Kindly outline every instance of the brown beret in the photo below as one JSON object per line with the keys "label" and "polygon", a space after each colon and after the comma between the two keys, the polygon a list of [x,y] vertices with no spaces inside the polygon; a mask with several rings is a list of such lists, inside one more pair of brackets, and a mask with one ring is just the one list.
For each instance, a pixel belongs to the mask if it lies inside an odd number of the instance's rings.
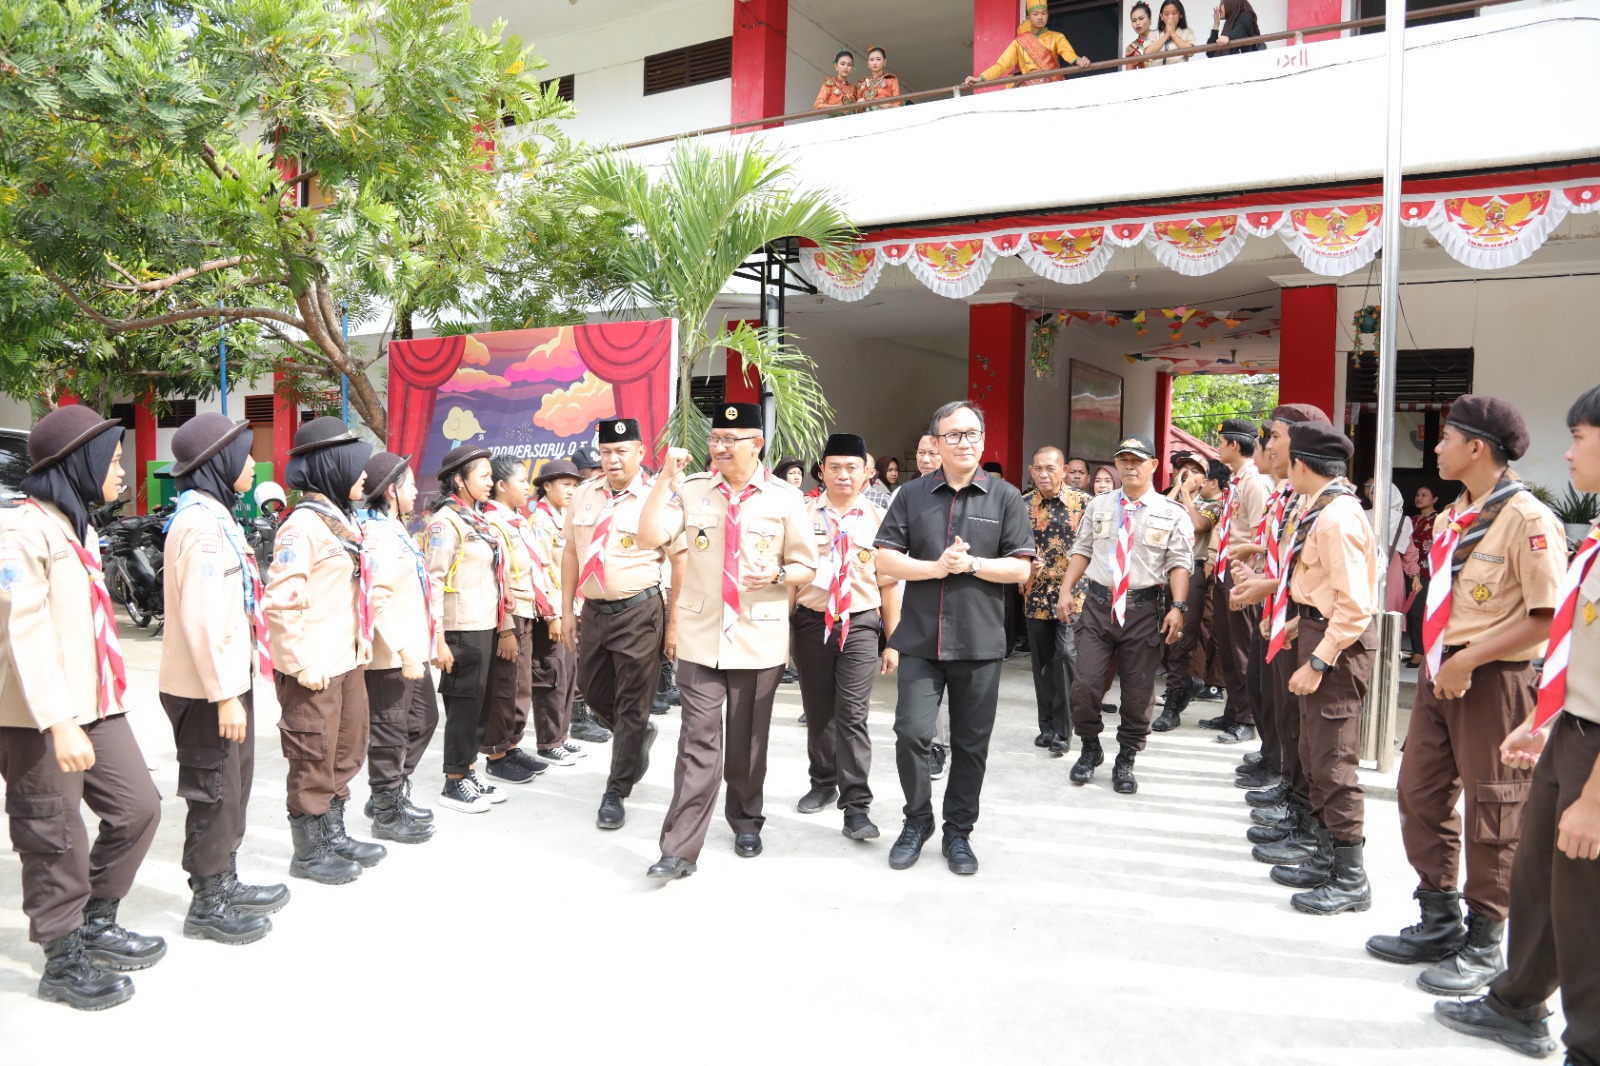
{"label": "brown beret", "polygon": [[1498,445],[1510,460],[1518,460],[1526,453],[1530,440],[1525,421],[1521,413],[1511,404],[1499,398],[1485,395],[1468,394],[1460,397],[1450,406],[1446,423],[1466,432],[1486,439]]}
{"label": "brown beret", "polygon": [[1307,421],[1289,424],[1290,454],[1294,457],[1332,461],[1347,462],[1353,454],[1354,446],[1348,438],[1328,423]]}
{"label": "brown beret", "polygon": [[1318,422],[1327,423],[1331,422],[1327,415],[1318,407],[1308,404],[1286,404],[1277,406],[1271,413],[1269,421],[1280,421],[1288,425],[1304,422]]}
{"label": "brown beret", "polygon": [[31,431],[28,441],[29,455],[32,463],[27,472],[31,475],[60,462],[75,450],[108,429],[121,426],[120,420],[104,418],[90,407],[79,404],[69,404],[57,408],[41,418]]}

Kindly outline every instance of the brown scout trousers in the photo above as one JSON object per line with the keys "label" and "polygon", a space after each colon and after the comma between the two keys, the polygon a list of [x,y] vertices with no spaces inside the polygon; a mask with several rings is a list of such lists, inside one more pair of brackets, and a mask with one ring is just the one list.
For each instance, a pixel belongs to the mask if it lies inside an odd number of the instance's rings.
{"label": "brown scout trousers", "polygon": [[182,868],[194,877],[207,877],[231,869],[231,857],[242,845],[253,778],[256,733],[253,709],[253,693],[248,690],[239,696],[246,715],[246,737],[243,744],[224,740],[219,735],[217,703],[160,693],[160,700],[172,724],[178,761],[178,795],[187,802],[187,813]]}
{"label": "brown scout trousers", "polygon": [[1423,889],[1440,893],[1457,888],[1464,822],[1455,805],[1464,796],[1466,836],[1466,878],[1463,894],[1471,911],[1495,921],[1505,921],[1509,910],[1513,858],[1518,839],[1522,808],[1530,788],[1531,772],[1507,767],[1500,760],[1499,743],[1535,709],[1535,672],[1530,663],[1494,662],[1474,669],[1469,690],[1459,699],[1440,699],[1427,679],[1418,683],[1398,780],[1398,802],[1403,843]]}
{"label": "brown scout trousers", "polygon": [[413,680],[403,678],[400,668],[380,670],[366,669],[364,679],[369,701],[370,731],[368,754],[369,788],[375,793],[399,786],[414,773],[436,730],[439,720],[438,704],[431,668],[425,666],[423,677]]}
{"label": "brown scout trousers", "polygon": [[[1300,760],[1309,784],[1309,811],[1337,841],[1352,844],[1364,841],[1364,794],[1358,782],[1361,716],[1372,667],[1377,627],[1370,625],[1360,638],[1342,651],[1332,669],[1324,674],[1316,692],[1298,697],[1300,718]],[[1301,616],[1297,646],[1299,666],[1307,664],[1328,627],[1325,620]]]}
{"label": "brown scout trousers", "polygon": [[855,613],[841,648],[841,625],[835,624],[831,638],[824,644],[825,618],[821,613],[801,607],[793,615],[794,661],[799,671],[802,703],[806,719],[809,774],[812,788],[839,788],[838,808],[867,814],[873,797],[868,782],[872,754],[868,726],[870,695],[880,665],[878,646],[882,626],[877,609]]}
{"label": "brown scout trousers", "polygon": [[532,715],[538,748],[552,749],[567,741],[576,692],[577,654],[575,647],[551,640],[547,625],[541,621],[534,626],[532,636]]}
{"label": "brown scout trousers", "polygon": [[[1248,686],[1249,668],[1249,650],[1252,633],[1260,620],[1262,613],[1258,606],[1234,612],[1228,608],[1228,597],[1235,584],[1230,570],[1223,582],[1217,582],[1214,577],[1210,583],[1213,590],[1213,610],[1212,629],[1220,662],[1226,696],[1222,718],[1254,726],[1256,720]],[[1224,557],[1219,556],[1217,566],[1228,566]]]}
{"label": "brown scout trousers", "polygon": [[1184,630],[1176,642],[1165,647],[1164,656],[1167,672],[1165,688],[1168,692],[1187,688],[1192,677],[1205,678],[1207,652],[1202,643],[1208,647],[1211,641],[1209,615],[1207,609],[1211,596],[1210,583],[1205,579],[1203,566],[1197,563],[1191,574],[1187,598],[1188,610],[1185,616]]}
{"label": "brown scout trousers", "polygon": [[763,810],[768,740],[773,702],[783,665],[757,670],[719,670],[680,659],[677,677],[681,698],[682,725],[674,774],[674,791],[660,837],[661,854],[697,861],[710,825],[719,783],[726,781],[725,816],[734,833],[759,833],[764,825]]}
{"label": "brown scout trousers", "polygon": [[350,781],[356,776],[367,753],[370,724],[363,668],[358,667],[330,679],[324,689],[314,692],[283,672],[275,672],[275,686],[281,710],[279,724],[282,752],[288,763],[286,803],[290,815],[324,815],[335,797],[348,798]]}
{"label": "brown scout trousers", "polygon": [[532,632],[536,626],[543,627],[545,623],[514,615],[513,619],[517,648],[515,658],[507,661],[498,654],[498,635],[490,670],[490,710],[480,751],[486,755],[498,755],[516,748],[523,739],[532,704],[532,669],[533,655]]}
{"label": "brown scout trousers", "polygon": [[1263,759],[1269,769],[1276,772],[1282,769],[1282,748],[1281,703],[1272,695],[1273,674],[1266,660],[1267,638],[1261,634],[1259,623],[1252,633],[1249,651],[1249,671],[1246,683],[1254,710]]}
{"label": "brown scout trousers", "polygon": [[[22,909],[28,915],[30,940],[43,944],[63,937],[83,924],[83,907],[90,898],[119,900],[126,896],[157,831],[161,801],[127,720],[120,713],[83,727],[95,750],[95,764],[86,772],[62,773],[57,762],[53,734],[29,728],[0,727],[0,776],[6,783],[6,809],[13,848],[20,856],[23,890]],[[84,801],[100,820],[98,833],[91,849],[79,807]]]}
{"label": "brown scout trousers", "polygon": [[1103,729],[1101,708],[1114,655],[1117,660],[1121,684],[1117,743],[1141,751],[1145,748],[1153,717],[1154,684],[1163,649],[1158,598],[1136,605],[1129,597],[1123,626],[1116,623],[1109,598],[1102,600],[1091,589],[1079,619],[1076,639],[1077,675],[1069,707],[1075,734],[1085,740],[1098,738]]}
{"label": "brown scout trousers", "polygon": [[1271,713],[1277,716],[1282,762],[1281,773],[1289,785],[1291,798],[1300,806],[1308,806],[1310,787],[1300,755],[1301,717],[1299,698],[1288,691],[1288,683],[1298,664],[1297,653],[1292,645],[1285,645],[1268,665],[1266,698],[1273,704]]}
{"label": "brown scout trousers", "polygon": [[591,711],[613,732],[610,773],[605,788],[627,798],[638,773],[642,744],[660,674],[660,659],[664,622],[658,597],[651,596],[623,610],[607,614],[591,607],[596,601],[586,601],[579,654],[578,681]]}
{"label": "brown scout trousers", "polygon": [[1516,850],[1511,881],[1507,969],[1490,985],[1489,1004],[1508,1017],[1532,1021],[1547,1016],[1546,1001],[1559,987],[1567,1026],[1562,1038],[1571,1063],[1600,1064],[1600,930],[1594,903],[1600,896],[1600,859],[1570,859],[1556,848],[1561,816],[1582,792],[1600,756],[1600,726],[1565,713],[1558,717],[1532,778],[1530,793],[1522,814],[1522,839]]}

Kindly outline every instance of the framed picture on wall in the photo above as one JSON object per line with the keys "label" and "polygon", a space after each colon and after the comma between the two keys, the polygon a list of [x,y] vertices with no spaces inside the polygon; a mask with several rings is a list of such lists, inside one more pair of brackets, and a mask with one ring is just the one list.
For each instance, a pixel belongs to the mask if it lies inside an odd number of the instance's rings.
{"label": "framed picture on wall", "polygon": [[1109,463],[1122,436],[1123,377],[1074,359],[1070,361],[1070,413],[1068,431],[1068,455],[1094,462]]}

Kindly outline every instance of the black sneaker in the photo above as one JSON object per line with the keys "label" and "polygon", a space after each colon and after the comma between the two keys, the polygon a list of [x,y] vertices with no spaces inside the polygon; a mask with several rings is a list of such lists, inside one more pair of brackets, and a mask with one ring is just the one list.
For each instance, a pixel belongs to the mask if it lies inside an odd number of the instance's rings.
{"label": "black sneaker", "polygon": [[946,771],[947,751],[941,744],[933,743],[931,751],[930,780],[938,780],[945,776]]}
{"label": "black sneaker", "polygon": [[615,790],[609,790],[604,793],[597,815],[597,828],[611,830],[622,828],[625,823],[625,808],[619,792]]}
{"label": "black sneaker", "polygon": [[786,667],[780,678],[780,683],[785,684],[789,684],[797,682],[799,677],[798,670],[794,667],[790,666]]}
{"label": "black sneaker", "polygon": [[1200,688],[1193,697],[1195,700],[1210,701],[1222,701],[1225,697],[1225,691],[1217,686],[1211,686],[1207,685]]}
{"label": "black sneaker", "polygon": [[1254,740],[1257,732],[1253,726],[1239,722],[1228,723],[1214,740],[1218,743],[1231,744]]}
{"label": "black sneaker", "polygon": [[509,798],[509,794],[503,790],[483,780],[474,767],[468,770],[465,781],[485,799],[492,804],[507,802]]}
{"label": "black sneaker", "polygon": [[[513,755],[509,754],[499,759],[487,760],[485,771],[487,775],[509,784],[526,784],[532,782],[536,776],[535,772],[522,765]],[[489,793],[487,797],[493,802],[494,793]]]}
{"label": "black sneaker", "polygon": [[978,861],[970,846],[969,838],[964,835],[947,835],[943,841],[941,849],[951,872],[960,875],[972,875],[978,871]]}
{"label": "black sneaker", "polygon": [[842,832],[846,837],[855,840],[877,839],[880,834],[878,827],[872,822],[866,813],[858,811],[850,811],[845,814]]}
{"label": "black sneaker", "polygon": [[441,794],[440,805],[446,808],[469,814],[487,813],[491,804],[464,778],[447,778]]}
{"label": "black sneaker", "polygon": [[1264,764],[1260,764],[1250,771],[1237,775],[1234,782],[1236,788],[1248,790],[1269,790],[1273,786],[1280,783],[1282,779],[1280,774],[1272,770]]}
{"label": "black sneaker", "polygon": [[578,759],[562,747],[547,749],[538,749],[539,758],[550,765],[570,767],[576,765]]}
{"label": "black sneaker", "polygon": [[511,749],[506,755],[506,760],[515,760],[517,764],[529,771],[535,776],[542,774],[549,768],[549,763],[535,757],[519,747]]}
{"label": "black sneaker", "polygon": [[1229,719],[1221,716],[1211,718],[1201,719],[1197,722],[1199,728],[1207,730],[1222,730],[1226,729],[1233,724]]}
{"label": "black sneaker", "polygon": [[888,860],[891,867],[897,870],[904,870],[915,864],[920,856],[920,852],[933,831],[933,822],[929,819],[926,823],[907,821],[901,833],[891,849]]}

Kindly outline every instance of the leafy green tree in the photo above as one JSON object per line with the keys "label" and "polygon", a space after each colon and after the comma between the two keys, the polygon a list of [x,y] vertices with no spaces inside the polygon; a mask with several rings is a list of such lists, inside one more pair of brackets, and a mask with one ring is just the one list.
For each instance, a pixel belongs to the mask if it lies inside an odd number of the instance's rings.
{"label": "leafy green tree", "polygon": [[[397,309],[403,315],[485,286],[514,239],[518,189],[538,186],[558,121],[571,107],[537,85],[538,59],[499,23],[487,31],[471,24],[469,0],[389,0],[381,4],[287,0],[134,1],[105,6],[83,0],[12,0],[0,10],[0,238],[31,270],[0,259],[0,292],[21,300],[32,318],[0,335],[4,390],[26,396],[35,384],[18,353],[43,346],[121,368],[107,385],[176,369],[184,382],[220,319],[254,325],[238,331],[240,359],[268,360],[308,384],[332,389],[347,374],[352,407],[380,439],[387,433],[384,405],[366,372],[384,351],[352,349],[341,331],[346,306],[352,329]],[[517,123],[516,138],[491,143],[504,117]],[[67,317],[40,279],[72,306]]]}
{"label": "leafy green tree", "polygon": [[1221,442],[1218,430],[1221,422],[1229,418],[1244,418],[1259,422],[1264,419],[1278,403],[1278,376],[1274,374],[1247,375],[1235,374],[1187,374],[1173,381],[1172,420],[1176,426],[1213,446]]}
{"label": "leafy green tree", "polygon": [[688,449],[700,462],[706,458],[709,422],[689,400],[692,366],[718,348],[738,351],[743,369],[754,370],[773,392],[778,415],[774,439],[768,442],[768,454],[812,454],[822,445],[833,411],[813,373],[814,363],[791,344],[781,329],[711,321],[712,304],[747,258],[774,242],[793,237],[815,244],[826,253],[840,253],[856,232],[832,194],[789,186],[790,166],[746,140],[717,151],[699,143],[678,142],[655,175],[634,158],[614,153],[597,157],[579,174],[578,190],[589,203],[627,219],[630,238],[618,247],[618,265],[626,281],[611,293],[611,305],[630,314],[645,310],[679,320],[679,400],[668,421],[662,442]]}

